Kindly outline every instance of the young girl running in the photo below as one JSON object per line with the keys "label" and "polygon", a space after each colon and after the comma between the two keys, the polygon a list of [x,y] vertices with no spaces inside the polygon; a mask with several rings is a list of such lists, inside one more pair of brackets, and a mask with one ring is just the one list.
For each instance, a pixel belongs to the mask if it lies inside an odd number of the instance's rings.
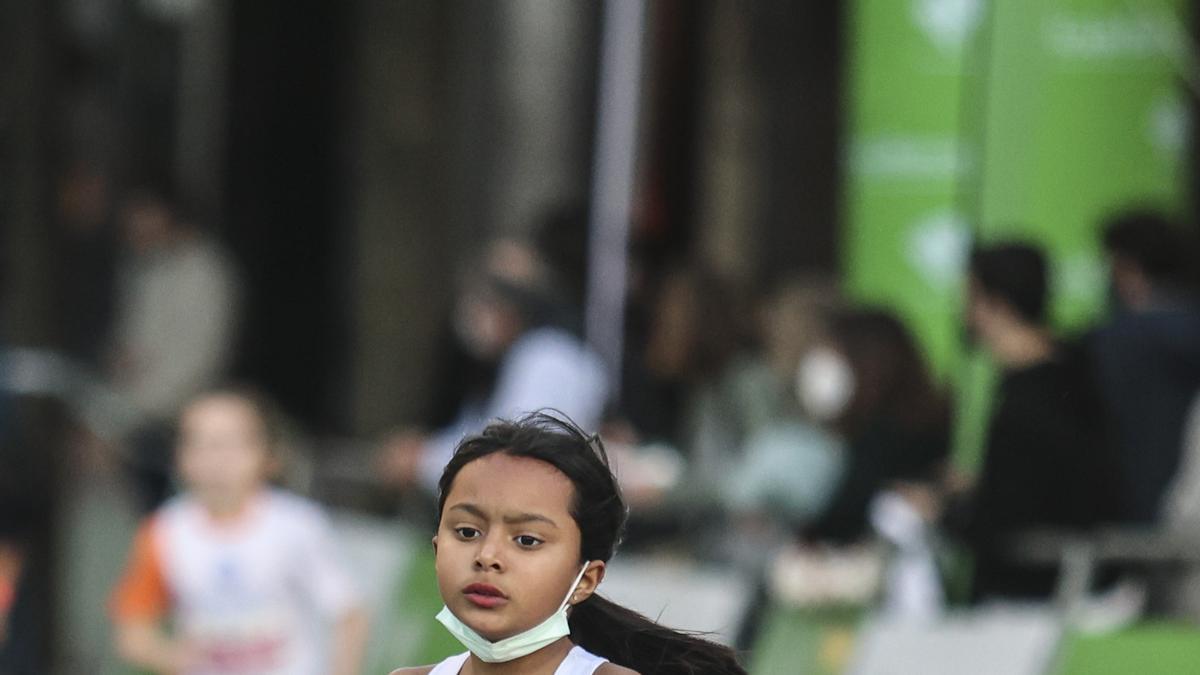
{"label": "young girl running", "polygon": [[176,675],[357,675],[367,633],[367,616],[350,573],[340,562],[327,518],[317,504],[269,486],[267,480],[276,461],[279,430],[266,400],[248,389],[224,387],[204,392],[181,411],[176,455],[184,492],[168,502],[144,523],[136,538],[127,568],[113,595],[112,606],[117,651],[124,660],[145,670]]}
{"label": "young girl running", "polygon": [[514,422],[500,421],[461,442],[438,483],[440,523],[433,540],[439,589],[446,606],[436,617],[469,651],[432,666],[399,669],[392,675],[500,675],[745,674],[730,648],[666,628],[595,593],[621,537],[627,512],[598,436],[589,437],[571,423],[539,412]]}

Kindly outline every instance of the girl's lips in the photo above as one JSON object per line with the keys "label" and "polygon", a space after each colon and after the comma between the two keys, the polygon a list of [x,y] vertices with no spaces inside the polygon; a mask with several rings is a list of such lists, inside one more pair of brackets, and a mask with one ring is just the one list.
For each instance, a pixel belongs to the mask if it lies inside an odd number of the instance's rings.
{"label": "girl's lips", "polygon": [[464,588],[462,592],[469,601],[477,606],[484,608],[493,608],[498,606],[507,602],[507,596],[499,589],[488,584],[478,583],[473,583]]}
{"label": "girl's lips", "polygon": [[470,602],[479,607],[489,609],[494,608],[507,602],[507,599],[496,596],[482,595],[480,594],[468,593],[464,595]]}

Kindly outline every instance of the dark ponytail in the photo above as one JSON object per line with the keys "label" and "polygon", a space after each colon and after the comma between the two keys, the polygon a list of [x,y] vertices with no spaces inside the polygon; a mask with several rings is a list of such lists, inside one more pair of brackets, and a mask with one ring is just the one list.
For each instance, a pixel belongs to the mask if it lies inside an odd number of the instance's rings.
{"label": "dark ponytail", "polygon": [[572,641],[590,652],[647,675],[746,674],[731,649],[695,635],[674,630],[660,625],[638,613],[616,604],[594,593],[586,600],[574,607],[569,618]]}
{"label": "dark ponytail", "polygon": [[[623,534],[627,511],[599,436],[589,436],[563,416],[537,412],[515,421],[497,421],[487,426],[482,433],[462,440],[439,481],[438,513],[442,510],[456,474],[470,461],[498,452],[541,460],[557,468],[574,483],[574,499],[570,511],[581,532],[581,562],[596,560],[610,561]],[[732,649],[694,635],[666,628],[633,611],[595,594],[572,608],[569,619],[572,641],[590,652],[645,675],[688,675],[711,674],[746,675]]]}

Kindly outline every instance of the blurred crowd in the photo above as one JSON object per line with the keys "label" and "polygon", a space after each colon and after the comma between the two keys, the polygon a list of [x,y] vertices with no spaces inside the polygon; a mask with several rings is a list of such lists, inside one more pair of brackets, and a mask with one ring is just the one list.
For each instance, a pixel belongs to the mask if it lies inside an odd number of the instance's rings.
{"label": "blurred crowd", "polygon": [[[1106,526],[1178,529],[1195,520],[1197,431],[1200,408],[1200,316],[1195,293],[1195,246],[1188,231],[1159,212],[1129,210],[1098,226],[1109,267],[1111,308],[1101,322],[1076,335],[1056,335],[1050,320],[1052,270],[1046,254],[1031,242],[980,242],[971,252],[964,272],[962,326],[969,350],[985,355],[999,374],[987,417],[981,467],[966,466],[954,449],[960,382],[941,382],[930,372],[920,347],[900,316],[884,307],[864,305],[842,295],[833,277],[798,278],[755,293],[692,261],[673,261],[652,270],[633,268],[624,366],[619,383],[607,382],[599,360],[580,339],[574,266],[556,266],[557,256],[534,241],[499,240],[489,245],[465,279],[449,325],[459,353],[446,359],[448,369],[474,364],[460,381],[461,402],[450,424],[433,433],[404,430],[385,442],[379,456],[381,474],[400,489],[430,489],[455,437],[492,416],[510,416],[533,407],[556,407],[605,437],[634,512],[628,537],[632,546],[734,566],[759,579],[763,599],[800,604],[868,603],[876,599],[901,616],[932,616],[951,604],[1050,599],[1058,585],[1057,565],[1022,560],[1018,535],[1032,532],[1085,533]],[[1141,570],[1121,566],[1097,576],[1096,592],[1137,585],[1135,614],[1143,610],[1200,616],[1179,602],[1179,586],[1139,587]],[[957,560],[970,560],[966,583],[949,584]]]}
{"label": "blurred crowd", "polygon": [[[454,300],[444,309],[436,352],[395,356],[432,361],[426,420],[359,443],[371,449],[355,457],[377,492],[419,509],[382,509],[425,528],[439,477],[458,440],[491,420],[552,408],[604,438],[632,511],[626,549],[722,566],[753,580],[756,595],[742,623],[741,648],[753,645],[759,616],[769,606],[872,606],[902,618],[932,618],[954,605],[1048,600],[1061,586],[1059,565],[1023,553],[1020,536],[1037,531],[1077,536],[1112,526],[1182,537],[1200,521],[1200,320],[1194,231],[1155,210],[1129,210],[1096,225],[1108,265],[1109,309],[1097,324],[1075,335],[1056,334],[1051,321],[1053,269],[1047,254],[1031,241],[979,241],[964,262],[961,317],[964,351],[984,356],[998,374],[984,419],[982,463],[964,461],[966,368],[936,377],[903,315],[844,294],[834,273],[808,272],[764,286],[728,276],[697,253],[655,251],[635,240],[630,252],[621,368],[606,363],[583,335],[589,260],[583,209],[559,207],[531,226],[460,252]],[[255,664],[278,659],[294,672],[355,672],[365,640],[363,595],[335,549],[323,507],[307,500],[325,462],[308,460],[314,480],[295,480],[297,457],[284,432],[310,423],[278,412],[262,382],[234,386],[250,273],[169,184],[121,176],[101,153],[74,150],[61,165],[53,192],[54,243],[63,270],[55,290],[58,351],[7,350],[0,372],[0,673],[38,672],[53,583],[49,570],[66,567],[46,541],[62,499],[103,478],[121,486],[142,520],[106,611],[115,627],[112,650],[129,663],[161,672],[190,671],[198,663]],[[1191,569],[1103,564],[1091,590],[1132,617],[1144,612],[1200,620],[1200,584]],[[63,417],[35,414],[22,399],[47,394],[65,404]],[[335,626],[325,654],[310,648],[322,622]],[[29,448],[66,447],[38,471]],[[74,105],[84,120],[90,100],[83,72]],[[80,129],[95,142],[108,134]],[[176,633],[160,630],[170,616]]]}
{"label": "blurred crowd", "polygon": [[[1016,536],[1036,530],[1081,534],[1110,525],[1183,532],[1200,520],[1200,312],[1196,292],[1196,249],[1188,231],[1159,212],[1144,210],[1119,213],[1098,228],[1109,267],[1111,311],[1081,335],[1057,335],[1050,324],[1051,270],[1047,255],[1032,242],[979,242],[966,260],[962,328],[968,347],[985,355],[999,372],[985,429],[982,466],[967,467],[955,458],[956,385],[934,377],[913,334],[895,312],[845,297],[832,276],[801,276],[767,289],[749,289],[692,260],[632,260],[623,369],[618,383],[581,334],[586,264],[583,230],[552,216],[528,237],[496,237],[463,263],[455,302],[448,309],[430,397],[438,403],[425,428],[402,428],[375,442],[369,463],[382,490],[427,501],[457,440],[490,419],[551,407],[605,438],[633,513],[627,538],[634,549],[729,565],[756,580],[758,598],[744,622],[743,647],[753,643],[756,614],[772,603],[812,606],[873,603],[901,617],[930,617],[955,604],[1049,599],[1059,583],[1057,566],[1020,559]],[[119,654],[134,663],[169,673],[205,659],[252,660],[281,649],[298,662],[315,657],[289,647],[307,628],[288,621],[301,595],[314,618],[340,622],[335,652],[344,673],[354,671],[365,620],[354,584],[329,550],[296,562],[271,551],[331,547],[321,507],[267,485],[283,475],[270,406],[257,392],[228,385],[242,293],[239,273],[217,238],[198,227],[166,189],[146,183],[117,195],[103,175],[78,166],[66,175],[58,200],[72,271],[61,291],[68,384],[57,389],[72,410],[69,460],[82,477],[114,471],[135,495],[144,520],[110,606]],[[0,549],[0,634],[7,659],[20,659],[23,615],[39,611],[22,594],[28,577],[29,495],[0,472],[4,501]],[[1132,615],[1148,611],[1200,618],[1200,606],[1191,574],[1164,580],[1137,567],[1113,565],[1096,577],[1096,593],[1137,587]],[[238,573],[203,523],[239,523],[251,570]],[[254,627],[249,638],[206,655],[197,647],[228,623]],[[199,565],[211,565],[224,584],[249,583],[245,596],[204,585]],[[176,643],[157,627],[170,614],[200,642]],[[312,588],[267,583],[299,574]],[[955,569],[966,566],[966,583],[954,585]]]}

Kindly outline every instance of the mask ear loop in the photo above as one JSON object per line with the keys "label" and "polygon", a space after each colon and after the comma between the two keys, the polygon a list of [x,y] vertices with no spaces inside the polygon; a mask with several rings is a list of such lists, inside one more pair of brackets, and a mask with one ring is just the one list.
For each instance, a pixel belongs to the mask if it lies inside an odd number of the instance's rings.
{"label": "mask ear loop", "polygon": [[570,601],[573,596],[578,589],[578,586],[589,566],[591,561],[586,561],[573,583],[557,611],[561,612],[571,606]]}

